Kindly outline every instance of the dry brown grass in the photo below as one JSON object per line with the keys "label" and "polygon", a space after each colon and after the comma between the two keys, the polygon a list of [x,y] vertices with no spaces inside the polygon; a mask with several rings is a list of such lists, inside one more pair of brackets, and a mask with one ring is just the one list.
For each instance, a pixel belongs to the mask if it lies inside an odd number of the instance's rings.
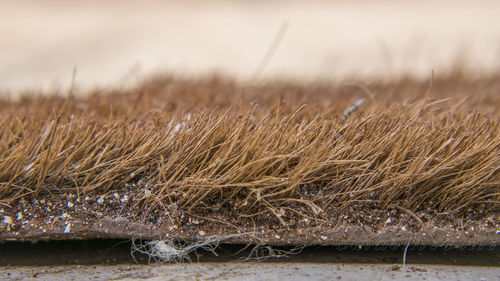
{"label": "dry brown grass", "polygon": [[[339,214],[355,203],[371,203],[381,209],[398,208],[411,214],[422,208],[432,208],[439,212],[458,213],[477,206],[496,212],[500,202],[500,140],[498,123],[500,100],[500,76],[471,80],[458,74],[434,80],[430,92],[428,81],[419,82],[406,79],[389,82],[296,84],[275,81],[260,85],[240,84],[221,78],[208,78],[195,81],[161,77],[147,81],[135,89],[119,90],[97,90],[85,97],[43,96],[25,96],[17,100],[0,100],[0,203],[7,206],[15,204],[19,198],[29,199],[66,192],[82,195],[110,193],[124,188],[125,183],[134,183],[137,190],[133,208],[137,210],[163,210],[164,206],[174,204],[184,211],[196,211],[198,207],[216,210],[229,206],[241,216],[252,216],[268,212],[283,224],[282,215],[287,212],[320,219],[325,212]],[[346,114],[345,110],[363,98],[365,103]]]}

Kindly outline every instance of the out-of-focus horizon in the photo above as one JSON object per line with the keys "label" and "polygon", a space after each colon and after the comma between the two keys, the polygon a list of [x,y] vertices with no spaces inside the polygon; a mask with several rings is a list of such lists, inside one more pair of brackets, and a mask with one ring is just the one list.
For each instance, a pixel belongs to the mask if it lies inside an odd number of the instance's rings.
{"label": "out-of-focus horizon", "polygon": [[166,72],[182,76],[198,76],[216,72],[236,79],[249,80],[256,78],[283,78],[303,80],[338,79],[355,76],[384,78],[407,74],[417,77],[429,77],[432,70],[441,73],[454,69],[459,62],[472,71],[484,74],[498,71],[500,67],[500,1],[467,1],[463,0],[417,1],[393,1],[387,0],[365,1],[172,1],[149,0],[145,1],[65,1],[59,0],[37,1],[0,1],[0,90],[66,88],[72,78],[72,71],[76,67],[76,82],[78,87],[87,88],[116,85],[129,85],[151,74]]}

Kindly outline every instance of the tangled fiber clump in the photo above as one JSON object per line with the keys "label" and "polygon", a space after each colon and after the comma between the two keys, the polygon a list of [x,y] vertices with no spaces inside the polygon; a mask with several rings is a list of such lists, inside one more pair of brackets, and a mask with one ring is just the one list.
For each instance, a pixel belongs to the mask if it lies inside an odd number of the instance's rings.
{"label": "tangled fiber clump", "polygon": [[111,193],[132,182],[137,190],[133,208],[161,209],[163,205],[174,204],[183,210],[194,211],[199,207],[215,209],[230,205],[246,216],[267,212],[283,223],[281,217],[284,212],[316,217],[329,210],[340,212],[353,204],[370,202],[382,209],[397,207],[412,212],[424,206],[440,212],[460,212],[477,207],[496,212],[500,202],[500,141],[498,121],[500,101],[500,80],[496,76],[475,80],[459,75],[435,79],[431,88],[428,83],[404,79],[393,82],[329,84],[323,83],[304,85],[280,82],[257,85],[243,84],[220,78],[210,78],[193,81],[167,77],[152,79],[134,89],[122,90],[97,90],[81,97],[58,95],[25,95],[17,99],[0,99],[0,204],[10,206],[21,198],[35,198],[61,192],[72,192],[79,195]]}
{"label": "tangled fiber clump", "polygon": [[201,249],[216,255],[215,249],[217,248],[219,243],[224,240],[218,236],[213,236],[199,242],[195,242],[191,243],[187,242],[180,242],[173,239],[165,239],[153,240],[142,243],[137,243],[133,240],[132,249],[132,255],[136,252],[148,255],[148,257],[156,262],[181,262],[186,261],[191,262],[190,254],[196,254],[196,251]]}

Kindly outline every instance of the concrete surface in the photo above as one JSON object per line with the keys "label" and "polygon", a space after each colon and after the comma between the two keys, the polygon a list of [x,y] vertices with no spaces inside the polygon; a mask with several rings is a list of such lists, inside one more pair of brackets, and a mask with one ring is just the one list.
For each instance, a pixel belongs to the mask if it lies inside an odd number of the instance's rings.
{"label": "concrete surface", "polygon": [[492,72],[500,67],[500,0],[485,0],[393,1],[389,0],[325,1],[239,1],[229,0],[207,1],[173,1],[151,0],[142,1],[122,0],[99,1],[27,0],[14,1],[0,0],[0,89],[53,88],[67,88],[70,83],[73,67],[77,67],[76,82],[79,87],[89,87],[132,83],[144,75],[158,71],[169,71],[179,75],[198,75],[216,71],[243,79],[252,79],[282,25],[287,24],[274,54],[257,77],[288,77],[300,79],[336,78],[348,75],[387,76],[405,73],[429,77],[432,69],[440,72],[453,67],[460,60],[478,72]]}
{"label": "concrete surface", "polygon": [[373,281],[378,280],[500,280],[500,268],[482,267],[461,267],[430,265],[410,265],[403,268],[399,265],[336,264],[307,264],[285,263],[276,264],[268,263],[233,263],[213,263],[181,264],[141,266],[137,265],[127,266],[120,265],[114,266],[66,266],[44,267],[18,267],[14,268],[0,267],[0,278],[7,280],[126,280],[260,280],[369,280]]}
{"label": "concrete surface", "polygon": [[[39,242],[35,244],[15,242],[0,243],[0,280],[24,280],[32,278],[36,280],[261,280],[355,280],[462,280],[500,280],[500,248],[459,248],[409,247],[406,252],[406,267],[402,266],[406,247],[307,247],[294,254],[278,258],[271,258],[259,263],[253,262],[242,262],[240,260],[257,257],[250,254],[250,247],[244,251],[245,245],[221,245],[217,250],[217,256],[201,250],[191,257],[193,261],[199,260],[200,262],[176,264],[155,264],[152,259],[131,250],[131,242],[126,240],[78,240],[73,241],[61,241]],[[263,252],[259,256],[265,255],[269,252]]]}

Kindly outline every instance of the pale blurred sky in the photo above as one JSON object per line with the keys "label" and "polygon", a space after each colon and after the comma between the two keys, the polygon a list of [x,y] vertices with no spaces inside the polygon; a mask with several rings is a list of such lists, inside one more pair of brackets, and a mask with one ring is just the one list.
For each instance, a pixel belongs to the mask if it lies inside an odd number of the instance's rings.
{"label": "pale blurred sky", "polygon": [[460,58],[480,74],[495,71],[500,67],[500,1],[486,0],[471,1],[457,0],[392,1],[388,0],[356,1],[150,1],[67,1],[61,0],[39,1],[14,1],[0,0],[0,89],[12,89],[65,87],[69,84],[73,67],[77,67],[76,84],[81,87],[105,86],[133,82],[151,73],[166,71],[186,76],[196,76],[215,71],[240,79],[251,79],[283,23],[287,22],[287,27],[273,57],[261,73],[261,78],[320,79],[340,78],[353,75],[387,77],[405,72],[418,76],[429,76],[432,70],[444,73]]}

